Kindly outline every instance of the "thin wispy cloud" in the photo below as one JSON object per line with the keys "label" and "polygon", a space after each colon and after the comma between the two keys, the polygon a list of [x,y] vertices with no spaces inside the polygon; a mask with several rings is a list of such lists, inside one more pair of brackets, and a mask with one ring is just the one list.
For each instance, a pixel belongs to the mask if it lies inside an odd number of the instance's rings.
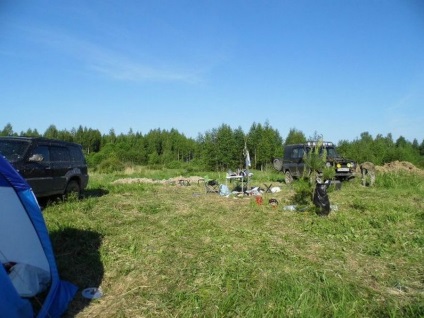
{"label": "thin wispy cloud", "polygon": [[109,78],[124,81],[167,81],[180,82],[195,83],[200,81],[200,80],[197,74],[188,72],[181,72],[169,69],[161,69],[152,67],[132,61],[127,60],[114,54],[108,56],[104,54],[101,58],[92,59],[88,62],[87,67]]}
{"label": "thin wispy cloud", "polygon": [[26,33],[31,41],[36,42],[49,48],[59,51],[63,54],[72,58],[81,63],[82,67],[95,72],[110,79],[124,81],[148,81],[196,83],[201,82],[200,71],[194,70],[182,69],[171,65],[171,63],[161,62],[162,65],[168,65],[160,67],[146,63],[128,55],[123,52],[119,52],[96,44],[87,40],[71,36],[65,33],[38,28],[25,28]]}
{"label": "thin wispy cloud", "polygon": [[[250,124],[270,118],[270,124],[283,130],[282,137],[293,126],[309,135],[317,130],[332,141],[354,138],[364,131],[376,134],[398,133],[409,139],[417,137],[422,141],[423,129],[424,71],[422,25],[416,5],[404,2],[369,2],[365,7],[354,2],[325,6],[326,0],[308,1],[308,11],[302,1],[272,1],[263,6],[254,2],[211,1],[186,5],[177,1],[134,1],[98,0],[94,1],[42,1],[43,5],[36,1],[13,1],[0,12],[0,62],[2,66],[0,104],[23,110],[21,114],[12,112],[4,116],[7,121],[21,126],[17,130],[29,128],[21,121],[22,114],[32,112],[30,126],[47,127],[57,116],[36,115],[34,109],[43,109],[69,111],[69,115],[60,117],[60,125],[74,126],[82,116],[73,118],[73,113],[84,113],[88,119],[96,115],[106,133],[111,122],[116,131],[127,132],[130,127],[144,130],[173,127],[194,136],[200,131],[192,123],[211,128],[224,122],[233,127],[241,126],[247,130]],[[343,113],[351,124],[340,127],[319,124],[339,121]],[[184,110],[187,119],[174,117]],[[287,124],[289,118],[293,118],[293,124]],[[314,121],[307,121],[313,113]]]}

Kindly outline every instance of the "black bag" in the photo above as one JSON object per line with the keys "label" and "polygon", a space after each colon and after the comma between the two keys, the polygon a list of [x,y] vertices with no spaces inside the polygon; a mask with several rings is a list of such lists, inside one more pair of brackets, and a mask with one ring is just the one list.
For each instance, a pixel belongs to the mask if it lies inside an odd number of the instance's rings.
{"label": "black bag", "polygon": [[314,193],[313,202],[316,207],[316,213],[321,216],[327,216],[330,212],[330,203],[329,198],[327,192],[327,190],[330,185],[330,181],[328,180],[323,183],[322,183],[318,181],[317,182]]}

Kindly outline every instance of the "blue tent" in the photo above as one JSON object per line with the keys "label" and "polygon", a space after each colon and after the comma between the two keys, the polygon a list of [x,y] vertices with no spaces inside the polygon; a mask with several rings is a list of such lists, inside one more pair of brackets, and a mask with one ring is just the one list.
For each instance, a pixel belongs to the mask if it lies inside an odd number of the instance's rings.
{"label": "blue tent", "polygon": [[[0,317],[59,317],[64,313],[77,290],[76,285],[60,280],[50,239],[39,205],[29,185],[9,163],[6,159],[0,156],[0,260],[4,266],[0,266]],[[35,313],[30,301],[26,296],[19,292],[4,264],[24,264],[28,267],[47,274],[48,284],[40,309]],[[33,274],[24,275],[20,272],[16,277],[21,280]]]}

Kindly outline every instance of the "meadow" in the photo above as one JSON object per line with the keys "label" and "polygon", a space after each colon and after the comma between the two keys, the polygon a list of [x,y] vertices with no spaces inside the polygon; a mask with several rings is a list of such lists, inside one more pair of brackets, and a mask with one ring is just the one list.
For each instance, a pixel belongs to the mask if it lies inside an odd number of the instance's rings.
{"label": "meadow", "polygon": [[[285,185],[279,173],[255,171],[250,185],[262,187],[265,182],[281,188],[281,192],[263,194],[263,204],[256,203],[255,196],[227,197],[205,192],[203,184],[194,182],[187,186],[169,183],[115,183],[120,178],[147,178],[159,180],[182,175],[188,178],[189,172],[174,170],[153,170],[140,168],[117,174],[92,174],[87,191],[81,200],[71,199],[64,202],[51,202],[42,209],[53,243],[61,277],[78,285],[79,290],[64,317],[424,317],[424,175],[399,171],[379,173],[375,187],[363,187],[358,179],[343,183],[341,189],[329,188],[329,195],[333,210],[326,218],[318,216],[311,205],[300,211],[288,211],[283,208],[293,203],[297,184]],[[100,287],[104,296],[95,300],[87,300],[80,295],[86,287]],[[224,174],[197,172],[200,176],[208,175],[225,184]],[[278,206],[267,204],[270,198],[278,199]]]}

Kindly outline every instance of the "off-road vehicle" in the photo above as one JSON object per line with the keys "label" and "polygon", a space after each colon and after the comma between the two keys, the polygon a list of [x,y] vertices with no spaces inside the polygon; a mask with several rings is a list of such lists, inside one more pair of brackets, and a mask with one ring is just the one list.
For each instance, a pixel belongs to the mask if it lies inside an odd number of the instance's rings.
{"label": "off-road vehicle", "polygon": [[51,139],[35,137],[0,137],[0,155],[4,156],[26,180],[28,182],[37,198],[55,195],[67,195],[74,192],[79,197],[86,187],[89,179],[86,161],[81,148],[79,144]]}
{"label": "off-road vehicle", "polygon": [[284,154],[282,158],[275,158],[273,164],[275,169],[284,173],[285,175],[285,182],[290,184],[293,180],[293,178],[299,178],[304,176],[305,167],[304,156],[306,155],[318,145],[321,144],[320,153],[323,153],[324,149],[326,150],[326,160],[327,158],[326,166],[328,167],[333,166],[335,170],[335,179],[340,180],[347,180],[353,177],[355,172],[356,164],[353,160],[346,159],[337,154],[336,148],[332,142],[325,142],[319,143],[315,141],[311,141],[301,144],[295,144],[285,145],[284,150]]}

